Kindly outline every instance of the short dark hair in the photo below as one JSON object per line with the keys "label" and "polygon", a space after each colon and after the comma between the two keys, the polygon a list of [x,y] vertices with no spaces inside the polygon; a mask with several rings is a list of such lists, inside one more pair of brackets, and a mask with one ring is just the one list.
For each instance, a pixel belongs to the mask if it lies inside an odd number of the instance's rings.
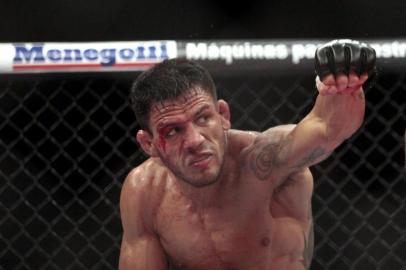
{"label": "short dark hair", "polygon": [[138,123],[142,129],[150,131],[148,121],[151,105],[158,102],[173,100],[188,92],[198,88],[207,93],[216,101],[217,95],[215,85],[211,76],[207,70],[197,63],[192,61],[180,59],[168,59],[156,65],[150,69],[140,74],[132,85],[130,96],[131,103]]}

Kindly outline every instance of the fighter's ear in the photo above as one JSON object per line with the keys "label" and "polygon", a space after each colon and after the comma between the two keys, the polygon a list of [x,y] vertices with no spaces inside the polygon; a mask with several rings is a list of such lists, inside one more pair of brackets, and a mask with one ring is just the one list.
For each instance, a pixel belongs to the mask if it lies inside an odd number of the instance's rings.
{"label": "fighter's ear", "polygon": [[157,156],[157,152],[152,140],[152,135],[147,131],[143,130],[139,130],[137,133],[136,137],[137,141],[146,154],[152,157],[153,157]]}
{"label": "fighter's ear", "polygon": [[231,128],[230,117],[230,111],[229,106],[227,102],[221,99],[217,101],[218,111],[222,118],[222,124],[224,129],[229,129]]}

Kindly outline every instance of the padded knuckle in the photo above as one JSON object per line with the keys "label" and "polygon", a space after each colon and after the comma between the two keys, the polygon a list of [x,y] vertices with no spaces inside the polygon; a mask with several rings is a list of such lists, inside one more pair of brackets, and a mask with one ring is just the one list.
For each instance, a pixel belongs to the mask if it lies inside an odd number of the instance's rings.
{"label": "padded knuckle", "polygon": [[315,55],[315,70],[317,75],[322,79],[329,74],[337,75],[343,73],[348,75],[351,71],[359,75],[365,72],[369,74],[375,69],[376,54],[373,48],[366,44],[351,40],[334,40],[317,49]]}

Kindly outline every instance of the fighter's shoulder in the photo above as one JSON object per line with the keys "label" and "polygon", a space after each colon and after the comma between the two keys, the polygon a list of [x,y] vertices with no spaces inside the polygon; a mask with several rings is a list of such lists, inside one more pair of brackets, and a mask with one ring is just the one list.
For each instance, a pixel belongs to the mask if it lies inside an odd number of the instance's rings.
{"label": "fighter's shoulder", "polygon": [[130,171],[125,179],[122,187],[120,200],[121,204],[127,203],[136,204],[142,207],[151,207],[158,204],[162,197],[165,190],[166,184],[168,177],[168,170],[162,165],[158,159],[154,158],[150,158],[135,168]]}
{"label": "fighter's shoulder", "polygon": [[277,137],[285,135],[292,131],[296,126],[296,124],[286,124],[284,125],[280,125],[272,127],[261,133],[261,134],[266,136],[269,135],[273,135]]}
{"label": "fighter's shoulder", "polygon": [[233,129],[228,131],[228,142],[234,152],[240,152],[253,142],[260,132],[253,131],[249,131],[237,130]]}
{"label": "fighter's shoulder", "polygon": [[263,144],[271,143],[273,144],[278,142],[292,131],[296,126],[295,124],[287,124],[285,125],[280,125],[272,127],[262,132],[244,132],[246,133],[245,137],[251,137],[250,139],[246,140],[246,144],[244,148],[246,150],[255,147],[261,147],[265,145]]}
{"label": "fighter's shoulder", "polygon": [[128,186],[133,189],[144,188],[154,184],[159,186],[163,183],[167,176],[167,171],[166,167],[162,165],[162,164],[158,158],[149,158],[138,166],[131,170],[128,174],[124,182],[124,186]]}

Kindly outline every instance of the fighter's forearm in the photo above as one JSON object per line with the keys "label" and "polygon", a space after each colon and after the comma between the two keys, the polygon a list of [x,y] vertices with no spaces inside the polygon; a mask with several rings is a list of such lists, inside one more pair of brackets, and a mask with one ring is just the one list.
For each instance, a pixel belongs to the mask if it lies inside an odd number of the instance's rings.
{"label": "fighter's forearm", "polygon": [[358,130],[358,129],[362,124],[364,118],[365,108],[365,102],[363,90],[359,89],[351,93],[341,94],[337,94],[329,96],[318,96],[314,107],[310,114],[312,117],[316,117],[325,127],[325,133],[326,143],[329,149],[336,147]]}

